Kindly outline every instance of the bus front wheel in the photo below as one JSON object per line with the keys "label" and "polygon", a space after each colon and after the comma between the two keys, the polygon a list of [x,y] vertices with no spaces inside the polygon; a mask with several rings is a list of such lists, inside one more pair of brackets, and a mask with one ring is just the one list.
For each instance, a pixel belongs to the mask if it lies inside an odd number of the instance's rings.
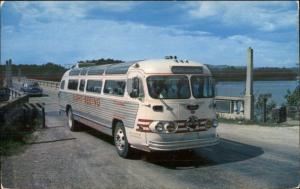
{"label": "bus front wheel", "polygon": [[126,158],[130,157],[132,149],[131,148],[129,144],[127,139],[125,130],[124,126],[122,122],[118,122],[116,125],[114,132],[114,143],[118,153],[120,157]]}

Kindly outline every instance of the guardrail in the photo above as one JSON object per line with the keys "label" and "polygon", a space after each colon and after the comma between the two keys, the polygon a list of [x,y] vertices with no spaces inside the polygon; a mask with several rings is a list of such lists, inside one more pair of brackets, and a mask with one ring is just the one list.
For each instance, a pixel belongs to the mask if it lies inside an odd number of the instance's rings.
{"label": "guardrail", "polygon": [[5,88],[10,91],[9,92],[10,96],[7,100],[0,103],[0,127],[1,125],[3,126],[5,122],[13,120],[20,114],[20,110],[23,104],[27,102],[28,102],[28,95],[21,93],[18,91],[14,89],[10,88]]}
{"label": "guardrail", "polygon": [[7,126],[12,127],[10,126],[14,127],[14,121],[18,120],[19,118],[23,116],[23,120],[24,120],[26,116],[28,119],[28,114],[30,118],[31,118],[38,115],[42,118],[42,127],[45,128],[45,111],[44,104],[34,103],[28,103],[29,101],[29,95],[19,91],[13,88],[1,88],[0,92],[2,93],[0,97],[2,97],[0,103],[0,130],[2,134]]}
{"label": "guardrail", "polygon": [[59,89],[60,82],[49,81],[43,80],[34,79],[30,79],[24,78],[26,79],[22,78],[24,79],[19,79],[22,80],[24,82],[35,82],[39,83],[40,87],[41,86],[52,88]]}
{"label": "guardrail", "polygon": [[10,98],[10,99],[14,99],[20,97],[24,95],[23,93],[19,91],[12,88],[9,88]]}
{"label": "guardrail", "polygon": [[245,112],[245,101],[244,97],[240,97],[222,96],[216,96],[215,99],[217,113],[219,117],[229,119],[244,119],[245,117],[244,110]]}
{"label": "guardrail", "polygon": [[24,94],[19,91],[12,88],[0,88],[0,102],[6,102],[10,100],[12,100],[16,98],[20,97]]}

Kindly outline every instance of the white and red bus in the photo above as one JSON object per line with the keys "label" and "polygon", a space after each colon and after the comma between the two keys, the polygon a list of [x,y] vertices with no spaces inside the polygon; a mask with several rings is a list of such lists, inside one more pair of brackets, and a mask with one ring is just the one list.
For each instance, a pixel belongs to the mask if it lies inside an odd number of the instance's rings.
{"label": "white and red bus", "polygon": [[62,78],[59,93],[59,100],[60,110],[65,111],[68,118],[68,125],[73,132],[78,126],[78,122],[82,123],[106,134],[113,136],[115,145],[119,155],[125,158],[129,156],[133,148],[146,151],[168,151],[199,148],[217,144],[219,139],[215,129],[218,125],[214,105],[214,97],[215,93],[213,79],[210,71],[205,65],[190,61],[184,61],[171,58],[156,60],[148,60],[129,62],[110,65],[84,67],[80,68],[77,66],[67,71]]}

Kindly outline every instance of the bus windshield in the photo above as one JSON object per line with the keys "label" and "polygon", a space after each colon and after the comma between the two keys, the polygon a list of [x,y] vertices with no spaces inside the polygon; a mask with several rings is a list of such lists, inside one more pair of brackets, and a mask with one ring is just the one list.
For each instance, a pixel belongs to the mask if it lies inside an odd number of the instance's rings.
{"label": "bus windshield", "polygon": [[211,77],[196,76],[192,76],[191,79],[191,84],[193,96],[196,98],[210,98],[214,97],[215,94],[213,80]]}
{"label": "bus windshield", "polygon": [[190,93],[189,81],[187,77],[182,75],[179,75],[175,76],[151,76],[147,78],[147,84],[149,93],[152,98],[159,99],[186,99],[190,98],[191,94]]}

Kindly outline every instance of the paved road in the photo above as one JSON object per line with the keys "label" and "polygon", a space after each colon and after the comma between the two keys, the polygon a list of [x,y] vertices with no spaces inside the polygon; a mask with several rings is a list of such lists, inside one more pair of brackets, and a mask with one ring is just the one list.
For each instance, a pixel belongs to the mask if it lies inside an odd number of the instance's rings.
{"label": "paved road", "polygon": [[35,143],[27,145],[24,152],[10,157],[4,158],[2,164],[3,185],[7,187],[27,189],[56,188],[175,188],[252,188],[292,188],[299,184],[299,127],[274,128],[266,127],[220,124],[218,131],[222,139],[220,144],[213,147],[198,149],[194,151],[188,151],[168,153],[157,153],[151,154],[143,153],[130,160],[123,159],[118,156],[113,145],[111,138],[91,129],[85,129],[79,132],[70,132],[66,126],[66,117],[57,113],[57,93],[45,90],[51,95],[47,97],[31,98],[31,102],[45,102],[47,115],[46,121],[49,128],[35,133]]}

